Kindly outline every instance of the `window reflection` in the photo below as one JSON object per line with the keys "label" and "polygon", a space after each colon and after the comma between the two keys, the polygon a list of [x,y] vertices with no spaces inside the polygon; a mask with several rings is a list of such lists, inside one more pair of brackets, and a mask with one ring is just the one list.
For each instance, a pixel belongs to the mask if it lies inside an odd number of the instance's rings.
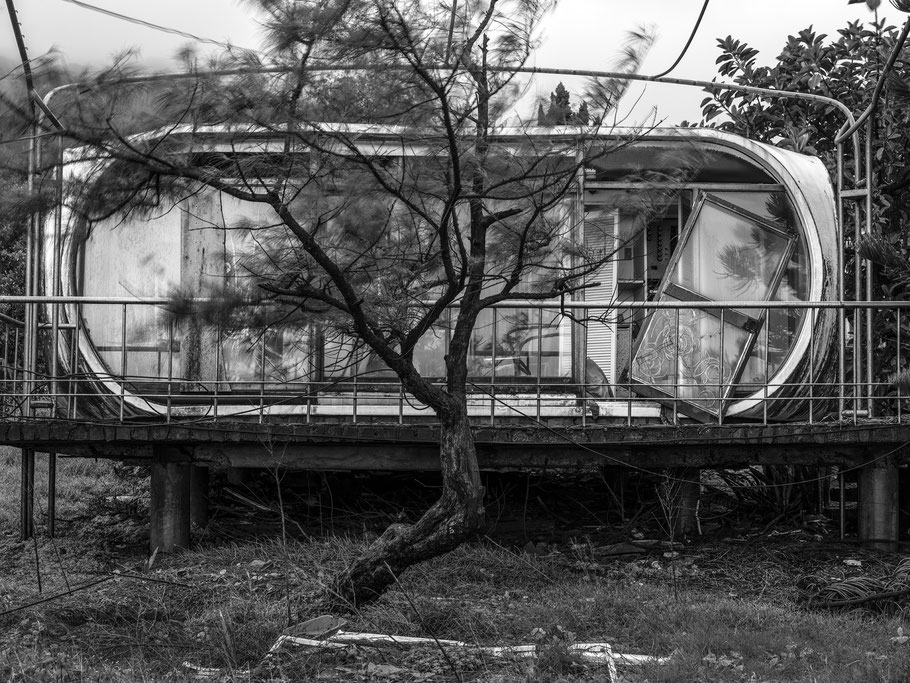
{"label": "window reflection", "polygon": [[711,203],[705,203],[700,211],[690,236],[682,251],[671,279],[676,284],[707,299],[718,300],[766,300],[770,289],[775,283],[781,260],[789,247],[789,240],[762,228],[746,217],[739,215],[725,207]]}
{"label": "window reflection", "polygon": [[558,379],[568,377],[571,369],[569,361],[571,332],[570,325],[558,312],[529,309],[507,310],[484,310],[480,315],[471,338],[468,366],[470,376],[501,379],[522,378]]}

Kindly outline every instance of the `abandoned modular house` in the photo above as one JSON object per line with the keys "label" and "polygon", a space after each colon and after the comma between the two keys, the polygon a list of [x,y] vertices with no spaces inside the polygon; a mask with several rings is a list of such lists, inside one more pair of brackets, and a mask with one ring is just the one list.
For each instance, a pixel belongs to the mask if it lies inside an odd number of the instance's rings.
{"label": "abandoned modular house", "polygon": [[[469,373],[482,389],[472,399],[473,414],[509,418],[509,401],[540,418],[576,418],[581,412],[621,421],[659,422],[661,409],[695,421],[802,419],[828,409],[821,399],[829,395],[836,311],[787,305],[834,300],[839,259],[835,199],[827,171],[819,160],[715,130],[685,128],[610,132],[585,148],[591,155],[560,208],[587,250],[611,256],[586,277],[595,285],[562,300],[486,310],[474,330]],[[269,209],[209,190],[166,201],[145,214],[90,223],[82,218],[78,203],[107,166],[70,155],[66,173],[73,191],[56,230],[50,219],[45,229],[44,292],[93,299],[46,309],[61,326],[54,349],[60,370],[82,378],[65,392],[67,414],[130,417],[286,417],[421,420],[427,412],[403,395],[393,373],[344,334],[327,332],[315,324],[282,322],[266,329],[217,329],[198,333],[192,353],[182,326],[163,313],[160,301],[178,289],[183,296],[204,297],[242,276],[244,257],[258,248],[255,230],[274,221]],[[383,154],[399,164],[422,153],[393,132],[364,125],[355,138],[360,150]],[[414,355],[423,375],[442,378],[448,331],[443,323],[425,335]],[[571,143],[572,135],[547,129],[501,133],[496,145]],[[218,130],[192,143],[222,154],[231,143]]]}
{"label": "abandoned modular house", "polygon": [[[907,302],[870,301],[868,268],[854,269],[847,294],[847,238],[869,228],[869,187],[832,187],[828,169],[817,159],[712,129],[683,128],[622,131],[582,139],[577,129],[498,130],[493,143],[503,155],[532,161],[555,150],[573,160],[571,181],[548,216],[596,268],[585,273],[585,288],[551,300],[511,301],[483,311],[470,340],[468,405],[481,470],[535,470],[684,467],[697,497],[698,469],[780,463],[852,469],[859,474],[859,537],[892,548],[897,539],[900,450],[908,441],[905,398],[873,369],[876,353],[903,367],[902,319]],[[254,272],[249,264],[277,223],[269,208],[197,186],[158,195],[139,212],[86,221],[84,210],[117,166],[74,149],[63,158],[64,201],[39,230],[37,299],[28,300],[25,323],[5,319],[7,341],[24,334],[48,359],[38,375],[33,357],[8,357],[7,399],[15,418],[0,425],[0,441],[23,448],[22,533],[30,533],[35,451],[150,463],[151,467],[151,545],[166,550],[189,543],[190,520],[204,494],[209,468],[279,467],[306,470],[428,471],[439,468],[439,435],[434,413],[405,392],[394,374],[349,333],[305,316],[261,315],[212,320],[192,305],[177,316],[174,307],[223,295]],[[214,129],[170,132],[174,150],[218,170],[215,160],[268,153],[281,144],[272,133],[241,136]],[[399,129],[347,125],[345,154],[377,155],[391,169],[419,173],[429,154],[426,140],[408,140]],[[414,363],[423,376],[442,380],[452,317],[448,312],[415,346]],[[318,186],[291,211],[333,198],[333,189]],[[227,298],[239,311],[248,309],[248,300]],[[420,234],[400,230],[400,244]]]}

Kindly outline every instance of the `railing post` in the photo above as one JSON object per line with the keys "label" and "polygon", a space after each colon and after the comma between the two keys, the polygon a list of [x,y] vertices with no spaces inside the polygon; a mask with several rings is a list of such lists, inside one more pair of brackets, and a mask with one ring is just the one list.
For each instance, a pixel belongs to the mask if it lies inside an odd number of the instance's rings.
{"label": "railing post", "polygon": [[810,324],[809,331],[810,329],[810,365],[809,369],[810,373],[809,390],[809,414],[808,418],[809,424],[814,424],[814,403],[815,371],[815,332],[816,310],[814,307],[809,310]]}
{"label": "railing post", "polygon": [[673,377],[674,383],[673,414],[673,425],[679,425],[678,410],[678,403],[680,386],[679,367],[679,349],[680,345],[679,340],[681,310],[678,306],[675,310],[674,365],[674,373]]}
{"label": "railing post", "polygon": [[214,388],[212,401],[213,415],[214,421],[218,419],[220,385],[221,381],[222,347],[223,339],[223,330],[220,321],[215,328],[215,336],[214,340],[215,352],[215,363]]}
{"label": "railing post", "polygon": [[21,456],[20,509],[20,537],[23,541],[31,538],[34,534],[34,487],[35,465],[35,451],[30,448],[22,448]]}
{"label": "railing post", "polygon": [[353,388],[352,411],[352,421],[355,425],[358,421],[358,378],[359,372],[355,365],[353,379]]}
{"label": "railing post", "polygon": [[121,371],[120,394],[119,419],[122,423],[124,419],[125,388],[126,384],[127,372],[127,305],[122,303],[121,310]]}
{"label": "railing post", "polygon": [[175,343],[174,332],[174,322],[172,318],[168,323],[168,361],[167,388],[166,411],[166,422],[170,423],[172,415],[172,393],[174,377],[173,376],[174,347]]}
{"label": "railing post", "polygon": [[[495,421],[495,396],[496,390],[495,379],[496,375],[497,345],[498,340],[497,331],[498,311],[493,309],[492,314],[493,318],[492,327],[492,334],[490,386],[490,424],[493,425]],[[583,412],[583,420],[584,418],[584,410]]]}
{"label": "railing post", "polygon": [[71,387],[70,417],[76,419],[78,407],[79,375],[78,371],[80,354],[79,347],[81,341],[81,332],[82,310],[81,305],[77,304],[74,306],[75,314],[71,359],[71,375],[69,385]]}
{"label": "railing post", "polygon": [[56,493],[57,456],[55,452],[48,452],[48,471],[47,494],[48,499],[47,508],[47,534],[50,538],[54,538],[55,534]]}
{"label": "railing post", "polygon": [[[874,117],[870,116],[867,120],[866,127],[866,143],[865,147],[866,159],[865,175],[866,181],[865,214],[865,235],[872,235],[872,149],[873,121]],[[867,392],[867,417],[872,418],[874,414],[873,341],[873,332],[872,309],[868,307],[865,311],[866,319],[866,340],[865,349]],[[873,263],[869,260],[864,258],[865,272],[865,297],[868,302],[873,300]]]}
{"label": "railing post", "polygon": [[536,382],[537,386],[536,407],[536,419],[539,423],[541,419],[542,383],[543,355],[543,307],[539,306],[537,312],[538,317],[537,332],[537,375]]}
{"label": "railing post", "polygon": [[[896,332],[896,353],[895,370],[899,372],[902,366],[901,351],[901,327],[902,323],[901,314],[901,310],[899,307],[896,312],[897,331]],[[902,399],[901,384],[897,382],[897,400],[896,413],[899,422],[901,420],[902,412]]]}
{"label": "railing post", "polygon": [[[631,376],[632,370],[633,354],[634,348],[633,344],[634,320],[633,309],[626,309],[629,322],[628,347],[628,366],[626,370],[626,375],[627,383],[625,388],[627,399],[627,426],[631,426],[633,422],[632,412],[633,410],[633,397]],[[616,318],[617,333],[620,320],[618,314]]]}
{"label": "railing post", "polygon": [[845,311],[843,305],[845,293],[844,278],[845,259],[844,220],[845,215],[843,191],[844,169],[843,141],[838,141],[836,145],[836,156],[837,168],[836,175],[837,193],[836,212],[836,229],[837,247],[835,251],[837,262],[834,269],[836,294],[839,303],[838,312],[838,380],[839,384],[838,397],[838,420],[843,420],[846,404],[845,399],[846,385],[846,357],[845,338],[846,330]]}
{"label": "railing post", "polygon": [[259,422],[263,424],[264,418],[265,388],[265,380],[266,374],[265,370],[266,362],[266,338],[264,334],[260,338],[261,341],[260,348],[259,399]]}
{"label": "railing post", "polygon": [[770,325],[769,321],[770,315],[770,310],[765,308],[763,318],[764,323],[763,327],[763,331],[765,335],[765,351],[763,379],[763,383],[762,387],[763,391],[763,425],[768,425],[768,383],[770,379]]}
{"label": "railing post", "polygon": [[719,358],[718,399],[717,404],[718,424],[723,426],[723,416],[725,405],[725,375],[724,370],[725,352],[725,309],[721,308],[720,313],[719,342]]}

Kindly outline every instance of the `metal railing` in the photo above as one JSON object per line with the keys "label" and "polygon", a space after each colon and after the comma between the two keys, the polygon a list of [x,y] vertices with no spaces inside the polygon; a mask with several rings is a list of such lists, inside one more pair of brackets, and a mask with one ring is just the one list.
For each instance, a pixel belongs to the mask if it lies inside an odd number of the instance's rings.
{"label": "metal railing", "polygon": [[[900,419],[910,408],[910,396],[891,379],[905,367],[910,331],[910,302],[741,302],[611,302],[513,303],[497,306],[491,321],[477,329],[471,360],[469,410],[477,422],[560,421],[579,425],[612,423],[749,422],[859,420],[873,417]],[[432,422],[434,413],[402,389],[394,376],[348,340],[350,351],[337,347],[330,367],[325,356],[325,337],[317,345],[313,328],[280,326],[254,330],[208,329],[193,340],[181,322],[167,314],[168,300],[77,297],[0,297],[0,302],[20,304],[28,315],[40,316],[36,360],[24,362],[24,324],[2,315],[0,398],[6,419],[44,417],[85,420],[252,420]],[[861,364],[853,351],[866,345],[865,331],[872,328],[876,363],[867,371],[853,373]],[[605,356],[593,360],[601,374],[591,374],[585,345],[597,336],[613,345]],[[745,312],[763,322],[748,335],[727,324]],[[660,318],[659,345],[646,347],[643,330]],[[442,326],[434,352],[441,361],[448,334]],[[854,330],[860,330],[862,344],[855,344]],[[516,326],[516,312],[522,312],[522,325]],[[196,362],[188,362],[194,343]]]}
{"label": "metal railing", "polygon": [[28,375],[24,356],[25,350],[25,327],[23,322],[5,314],[0,314],[0,347],[2,347],[2,357],[0,357],[0,410],[4,416],[13,417],[20,417],[26,414],[25,398],[29,393],[31,388],[27,386]]}

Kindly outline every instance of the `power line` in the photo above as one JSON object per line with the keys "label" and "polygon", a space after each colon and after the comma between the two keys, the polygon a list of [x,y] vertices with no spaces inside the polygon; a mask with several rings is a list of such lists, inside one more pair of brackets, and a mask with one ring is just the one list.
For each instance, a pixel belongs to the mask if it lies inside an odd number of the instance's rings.
{"label": "power line", "polygon": [[131,23],[162,32],[183,37],[192,40],[225,48],[229,50],[238,49],[246,52],[259,53],[257,50],[237,46],[233,46],[228,43],[200,36],[174,28],[152,23],[138,18],[122,14],[77,0],[61,0],[88,10]]}
{"label": "power line", "polygon": [[704,0],[704,2],[695,24],[686,43],[678,57],[668,69],[651,78],[661,78],[672,72],[681,61],[687,52],[699,27],[710,0]]}

